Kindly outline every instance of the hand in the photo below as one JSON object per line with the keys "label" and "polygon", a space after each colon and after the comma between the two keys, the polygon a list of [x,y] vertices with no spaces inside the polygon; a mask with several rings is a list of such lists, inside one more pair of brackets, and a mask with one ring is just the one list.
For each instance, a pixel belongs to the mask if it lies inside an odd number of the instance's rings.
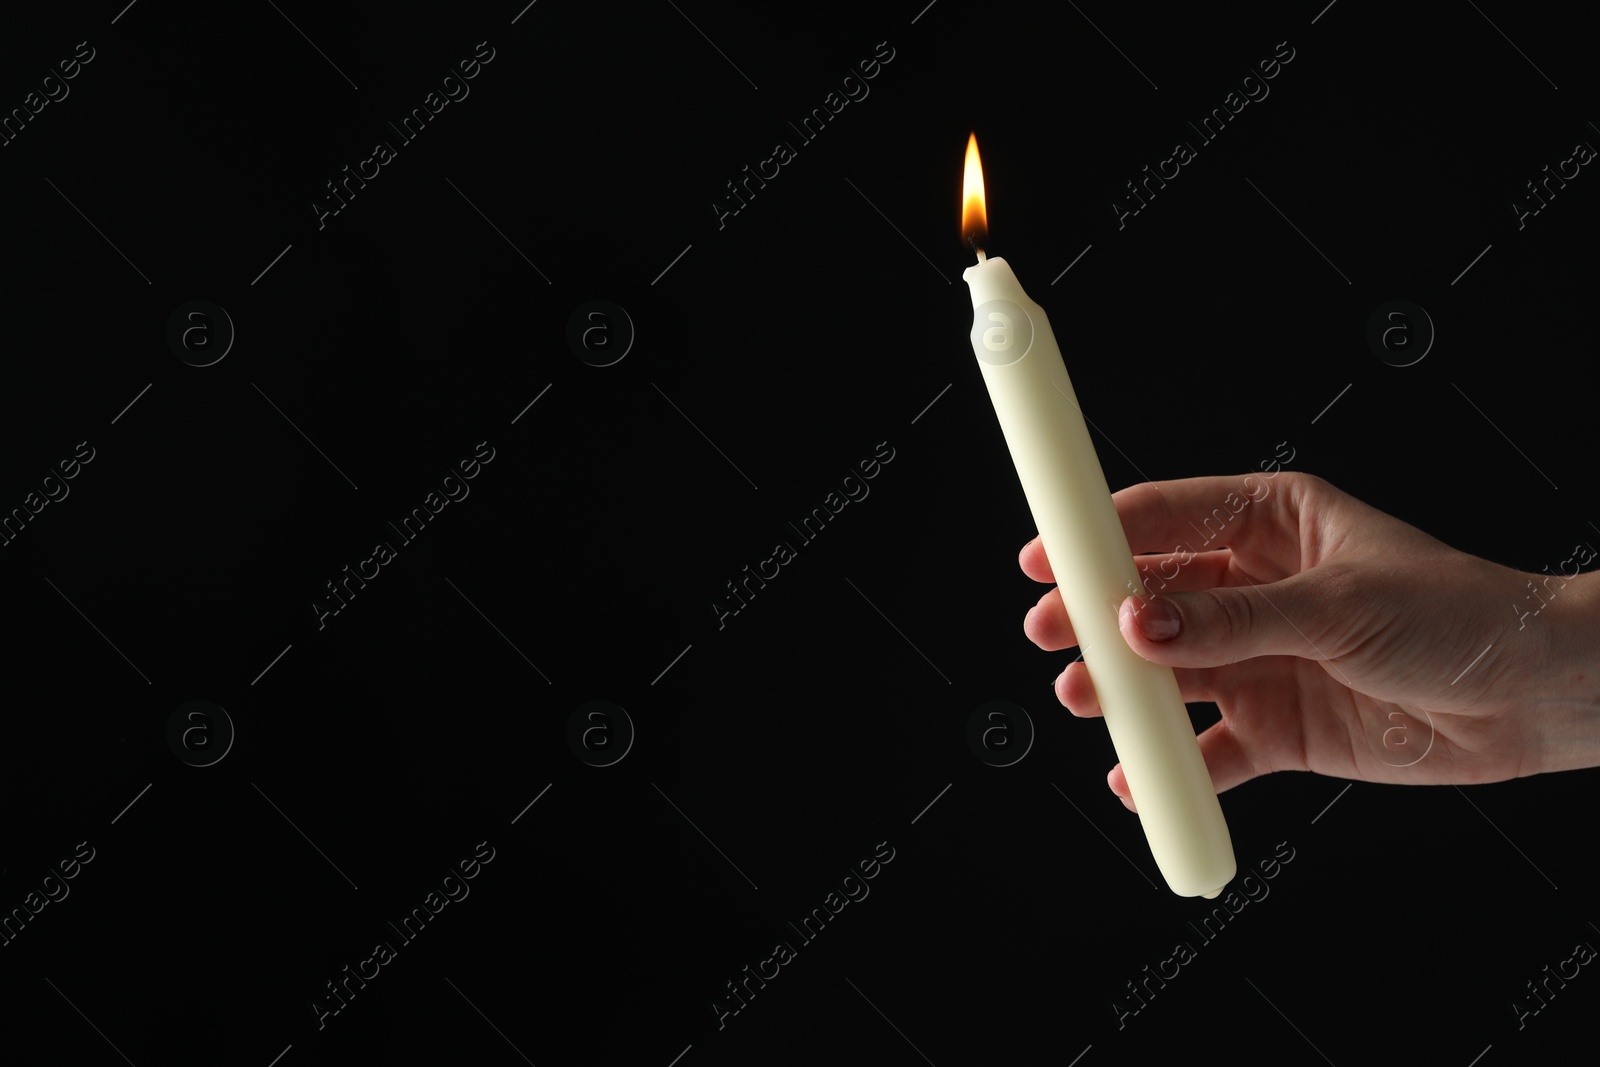
{"label": "hand", "polygon": [[[1271,476],[1209,477],[1133,485],[1112,495],[1149,596],[1126,598],[1118,616],[1122,636],[1140,657],[1173,667],[1185,702],[1215,702],[1223,717],[1199,736],[1200,747],[1218,793],[1275,770],[1308,770],[1334,777],[1409,784],[1481,783],[1600,764],[1600,588],[1591,575],[1527,574],[1463,553],[1309,475],[1282,471]],[[1077,643],[1059,592],[1052,588],[1024,618],[1024,633],[1040,648],[1055,652]],[[1071,662],[1055,682],[1058,699],[1080,718],[1101,715],[1087,665]],[[1037,536],[1019,554],[1022,571],[1037,582],[1055,581]],[[1134,811],[1120,763],[1107,776],[1111,789]]]}

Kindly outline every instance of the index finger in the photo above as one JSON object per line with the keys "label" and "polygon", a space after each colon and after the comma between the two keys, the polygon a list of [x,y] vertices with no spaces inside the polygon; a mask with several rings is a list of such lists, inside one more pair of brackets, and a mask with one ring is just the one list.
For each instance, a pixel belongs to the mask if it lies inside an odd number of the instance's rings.
{"label": "index finger", "polygon": [[1269,478],[1254,473],[1138,483],[1115,492],[1113,498],[1133,555],[1170,552],[1181,546],[1195,553],[1227,547],[1237,552],[1252,550],[1271,557],[1287,542],[1298,546],[1298,524],[1289,514],[1289,493],[1275,490]]}
{"label": "index finger", "polygon": [[[1187,550],[1195,554],[1224,547],[1253,550],[1274,558],[1282,548],[1298,549],[1297,521],[1289,514],[1294,505],[1287,492],[1273,490],[1272,475],[1245,474],[1138,483],[1111,494],[1133,556]],[[1019,552],[1019,566],[1028,577],[1039,582],[1056,581],[1040,539],[1036,535]]]}

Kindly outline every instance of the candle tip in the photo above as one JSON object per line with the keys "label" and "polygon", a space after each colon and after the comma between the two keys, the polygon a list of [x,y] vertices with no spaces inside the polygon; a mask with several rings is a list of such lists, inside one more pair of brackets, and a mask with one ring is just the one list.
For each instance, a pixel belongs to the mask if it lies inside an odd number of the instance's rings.
{"label": "candle tip", "polygon": [[985,252],[979,247],[976,251],[977,259],[979,263],[985,263],[987,258]]}

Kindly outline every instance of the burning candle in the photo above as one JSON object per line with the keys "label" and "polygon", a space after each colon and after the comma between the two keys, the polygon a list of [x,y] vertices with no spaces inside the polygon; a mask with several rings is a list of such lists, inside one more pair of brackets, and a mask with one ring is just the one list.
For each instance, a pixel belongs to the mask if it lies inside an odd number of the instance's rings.
{"label": "burning candle", "polygon": [[1053,333],[1043,309],[1027,296],[1005,259],[986,257],[987,221],[981,169],[974,134],[967,147],[964,184],[963,235],[976,251],[978,263],[963,272],[974,304],[973,348],[1015,467],[1078,641],[1152,854],[1170,888],[1178,895],[1216,897],[1237,872],[1231,838],[1172,669],[1143,659],[1128,646],[1118,627],[1118,608],[1128,593],[1146,594]]}

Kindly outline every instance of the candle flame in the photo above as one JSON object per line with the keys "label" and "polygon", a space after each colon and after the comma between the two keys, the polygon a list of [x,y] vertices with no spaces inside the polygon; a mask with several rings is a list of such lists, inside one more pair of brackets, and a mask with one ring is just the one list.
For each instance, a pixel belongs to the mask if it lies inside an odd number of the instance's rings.
{"label": "candle flame", "polygon": [[975,133],[969,135],[965,159],[963,189],[962,238],[980,253],[988,235],[984,185]]}

